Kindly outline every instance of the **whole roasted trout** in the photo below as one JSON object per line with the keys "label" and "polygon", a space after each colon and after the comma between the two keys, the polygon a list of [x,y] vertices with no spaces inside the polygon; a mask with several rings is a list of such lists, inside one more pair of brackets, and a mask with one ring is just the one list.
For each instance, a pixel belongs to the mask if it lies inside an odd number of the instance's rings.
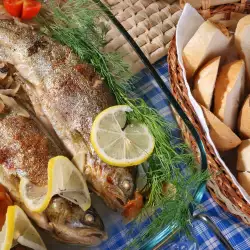
{"label": "whole roasted trout", "polygon": [[47,186],[47,168],[49,159],[55,156],[64,154],[63,152],[43,129],[31,116],[29,117],[28,112],[21,108],[17,108],[17,105],[7,97],[0,94],[0,103],[2,108],[0,112],[0,183],[6,187],[10,193],[13,200],[41,227],[51,232],[55,238],[61,241],[69,243],[88,245],[96,245],[106,238],[106,234],[104,231],[104,226],[100,217],[92,207],[85,212],[78,206],[60,197],[56,196],[52,198],[48,207],[43,213],[33,213],[24,205],[20,197],[19,190],[20,177],[26,177],[33,183],[39,186]]}
{"label": "whole roasted trout", "polygon": [[90,132],[93,120],[98,113],[110,106],[115,104],[114,98],[110,93],[101,79],[89,65],[81,63],[79,59],[69,48],[59,44],[48,37],[40,35],[30,28],[22,27],[15,24],[11,21],[2,21],[0,23],[0,60],[14,65],[24,79],[27,80],[25,87],[33,103],[34,107],[39,107],[36,113],[43,113],[72,156],[78,156],[82,154],[82,162],[77,165],[86,177],[88,182],[94,191],[103,198],[106,203],[113,209],[118,210],[122,210],[124,206],[134,193],[134,182],[132,174],[128,168],[115,168],[102,162],[93,151],[90,142]]}

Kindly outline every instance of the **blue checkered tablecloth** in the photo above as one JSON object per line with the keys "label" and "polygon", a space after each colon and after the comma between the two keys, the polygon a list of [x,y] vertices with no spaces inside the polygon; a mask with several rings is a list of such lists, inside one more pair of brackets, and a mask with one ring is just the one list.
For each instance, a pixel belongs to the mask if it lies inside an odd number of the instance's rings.
{"label": "blue checkered tablecloth", "polygon": [[[208,192],[206,192],[202,200],[202,210],[210,217],[230,243],[234,249],[241,250],[250,249],[250,228],[241,222],[236,218],[230,214],[224,211],[221,207],[217,205]],[[167,119],[172,121],[174,119],[171,112],[168,101],[165,98],[160,88],[156,84],[154,80],[148,71],[144,70],[136,76],[135,87],[135,95],[141,97],[151,106],[157,109],[161,115],[162,115]],[[210,229],[201,221],[194,221],[192,224],[192,233],[196,241],[196,249],[226,249],[223,246]],[[124,249],[130,239],[127,239],[128,235],[122,231],[113,234],[108,242],[101,245],[99,249]],[[190,249],[192,248],[190,244],[186,242],[182,239],[173,242],[161,248],[163,249]],[[168,84],[168,70],[166,60],[165,58],[156,64],[157,69],[164,81]]]}
{"label": "blue checkered tablecloth", "polygon": [[[211,197],[207,191],[202,200],[202,212],[207,214],[217,226],[230,243],[233,248],[237,250],[243,250],[250,249],[250,228],[228,213],[223,211],[221,207],[219,207]],[[114,250],[122,250],[126,248],[132,240],[134,238],[139,237],[139,232],[151,222],[148,219],[137,228],[132,224],[125,225],[122,220],[121,216],[107,209],[101,200],[94,201],[96,209],[103,219],[110,238],[100,246],[87,249],[96,250],[103,250],[107,249]],[[135,96],[143,98],[147,103],[149,105],[157,109],[162,116],[171,121],[174,121],[169,104],[161,90],[156,84],[154,80],[148,71],[144,70],[136,76],[134,94]],[[221,250],[225,248],[216,237],[212,231],[201,221],[194,221],[192,224],[191,231],[195,240],[191,241],[182,236],[162,247],[161,249],[178,249],[182,250],[193,249],[210,250],[217,249]],[[168,70],[165,58],[158,62],[155,66],[165,82],[168,84]],[[55,244],[53,240],[48,240],[47,242],[48,249],[75,250],[83,249],[82,247],[72,246],[68,246],[64,244]]]}

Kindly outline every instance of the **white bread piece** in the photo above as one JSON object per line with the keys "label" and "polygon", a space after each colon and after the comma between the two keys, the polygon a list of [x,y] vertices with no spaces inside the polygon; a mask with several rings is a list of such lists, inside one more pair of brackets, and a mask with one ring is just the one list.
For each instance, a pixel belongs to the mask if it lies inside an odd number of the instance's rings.
{"label": "white bread piece", "polygon": [[201,106],[208,126],[210,135],[216,147],[219,151],[227,151],[234,148],[238,146],[241,142],[240,138],[228,127],[222,122],[211,112],[207,109],[205,107]]}
{"label": "white bread piece", "polygon": [[241,59],[242,59],[245,61],[247,77],[247,82],[248,80],[247,87],[246,85],[248,92],[250,89],[250,35],[249,37],[250,31],[250,15],[248,15],[240,19],[240,20],[237,25],[235,33],[235,43],[236,47]]}
{"label": "white bread piece", "polygon": [[245,190],[248,194],[249,196],[250,194],[250,173],[248,172],[238,172],[238,178],[237,178],[239,183]]}
{"label": "white bread piece", "polygon": [[222,57],[216,57],[203,66],[196,75],[194,81],[194,88],[192,92],[193,95],[197,102],[204,106],[205,107],[210,110],[211,107],[213,94],[216,80],[220,63],[220,58]]}
{"label": "white bread piece", "polygon": [[238,130],[240,137],[246,139],[250,139],[250,95],[248,95],[241,109],[238,119]]}
{"label": "white bread piece", "polygon": [[247,140],[243,140],[239,147],[237,151],[237,170],[240,171],[249,171],[250,173],[250,141],[249,139]]}
{"label": "white bread piece", "polygon": [[228,30],[235,32],[237,25],[240,19],[247,15],[247,14],[240,13],[236,12],[231,12],[229,20],[225,20],[225,14],[223,13],[218,13],[209,18],[210,21],[215,22],[219,22],[219,23],[224,25]]}
{"label": "white bread piece", "polygon": [[237,121],[239,106],[241,102],[244,95],[245,73],[245,66],[243,60],[238,60],[231,63],[224,65],[219,73],[215,86],[214,110],[214,114],[223,122],[234,131],[234,129]]}
{"label": "white bread piece", "polygon": [[183,51],[183,61],[186,72],[187,79],[191,78],[199,67],[205,62],[213,58],[223,54],[228,48],[231,40],[231,36],[229,34],[228,30],[220,25],[217,25],[208,20],[201,25],[193,36],[189,41],[185,47]]}

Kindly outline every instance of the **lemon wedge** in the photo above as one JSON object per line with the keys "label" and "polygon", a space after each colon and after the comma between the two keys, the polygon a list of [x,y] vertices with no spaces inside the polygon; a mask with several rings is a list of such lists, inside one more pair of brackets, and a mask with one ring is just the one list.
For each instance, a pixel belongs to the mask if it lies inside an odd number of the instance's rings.
{"label": "lemon wedge", "polygon": [[95,119],[92,126],[91,133],[91,142],[95,151],[102,160],[108,164],[114,166],[125,167],[138,165],[147,160],[152,153],[154,148],[155,142],[153,137],[145,124],[137,123],[133,123],[127,124],[127,117],[126,113],[133,111],[130,107],[126,105],[116,105],[118,106],[113,106],[101,112]]}
{"label": "lemon wedge", "polygon": [[79,171],[69,159],[63,156],[58,156],[51,159],[48,164],[48,183],[47,187],[40,187],[33,184],[26,178],[22,178],[19,185],[19,189],[20,195],[23,201],[27,208],[34,212],[43,212],[47,207],[52,197],[56,194],[78,205],[85,211],[91,206],[91,201],[89,191],[87,186],[86,181],[83,176]]}
{"label": "lemon wedge", "polygon": [[40,236],[36,230],[33,226],[28,218],[21,208],[15,205],[16,206],[9,206],[7,210],[6,216],[5,223],[0,234],[0,250],[10,250],[14,242],[15,243],[19,243],[24,246],[28,247],[35,250],[46,250],[46,247],[43,242]]}

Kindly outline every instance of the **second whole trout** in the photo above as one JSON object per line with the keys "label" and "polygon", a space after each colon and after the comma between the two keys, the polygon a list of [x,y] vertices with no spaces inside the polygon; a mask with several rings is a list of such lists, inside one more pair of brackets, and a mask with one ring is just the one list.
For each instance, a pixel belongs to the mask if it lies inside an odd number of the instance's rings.
{"label": "second whole trout", "polygon": [[[43,213],[32,212],[24,203],[20,195],[19,188],[20,179],[26,177],[32,183],[46,190],[48,177],[47,172],[48,162],[51,158],[64,153],[44,130],[42,125],[36,122],[31,116],[27,117],[16,113],[14,106],[5,105],[4,110],[0,112],[0,183],[7,188],[13,200],[35,221],[37,225],[51,233],[55,238],[65,243],[78,244],[90,246],[97,245],[107,238],[102,220],[93,207],[90,207],[87,211],[83,211],[79,206],[74,204],[63,198],[56,196],[52,197],[50,203]],[[0,94],[0,102],[4,96]]]}
{"label": "second whole trout", "polygon": [[32,101],[34,106],[41,106],[42,112],[46,116],[59,137],[73,157],[87,149],[81,169],[91,187],[98,195],[102,197],[108,206],[115,210],[123,210],[124,206],[132,196],[134,192],[134,179],[129,168],[117,168],[109,166],[101,161],[94,152],[90,143],[90,133],[93,120],[101,111],[115,104],[114,98],[104,84],[101,79],[89,65],[81,63],[79,59],[68,47],[58,44],[50,38],[45,36],[41,36],[30,28],[17,26],[13,21],[6,21],[0,20],[0,61],[7,62],[15,66],[16,69],[27,82],[25,87]]}

